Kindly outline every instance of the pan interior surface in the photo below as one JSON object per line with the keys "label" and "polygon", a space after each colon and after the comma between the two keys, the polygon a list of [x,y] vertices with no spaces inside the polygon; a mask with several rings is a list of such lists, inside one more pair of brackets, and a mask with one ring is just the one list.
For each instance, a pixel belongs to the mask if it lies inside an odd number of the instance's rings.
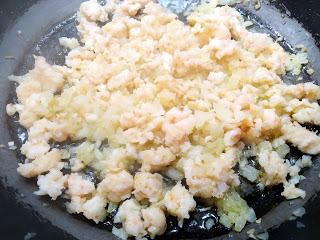
{"label": "pan interior surface", "polygon": [[[13,140],[19,148],[26,139],[26,132],[17,122],[6,116],[5,111],[5,104],[15,100],[15,84],[7,80],[7,75],[22,75],[33,68],[33,55],[43,55],[49,63],[62,65],[68,51],[59,46],[59,37],[77,37],[75,12],[82,1],[78,0],[62,1],[64,0],[50,1],[41,1],[30,8],[16,23],[13,27],[6,32],[0,46],[0,56],[13,56],[14,58],[1,59],[0,70],[2,95],[0,99],[1,103],[1,122],[0,130],[3,137],[2,144]],[[18,176],[16,172],[17,163],[23,160],[22,155],[13,151],[0,150],[2,162],[0,169],[1,180],[5,186],[15,189],[17,196],[22,193],[27,197],[18,200],[34,209],[42,217],[47,219],[57,226],[79,239],[101,239],[107,237],[111,239],[117,239],[110,233],[106,232],[109,226],[107,222],[103,225],[98,227],[66,213],[62,202],[52,202],[43,197],[39,197],[32,194],[36,189],[35,181],[27,181]],[[267,2],[263,2],[261,9],[257,11],[251,6],[238,5],[237,9],[249,20],[253,22],[252,31],[268,33],[275,39],[284,39],[279,42],[288,52],[295,52],[294,45],[303,44],[308,50],[310,66],[315,70],[315,75],[309,76],[304,69],[302,73],[303,82],[316,81],[320,76],[319,51],[312,37],[296,20],[292,19]],[[275,207],[265,214],[261,224],[250,224],[240,233],[231,233],[217,237],[216,239],[246,239],[248,230],[252,228],[262,231],[278,225],[289,218],[293,210],[305,204],[320,188],[317,168],[320,167],[319,161],[315,158],[313,167],[304,173],[307,179],[301,183],[300,187],[306,190],[307,195],[305,199],[298,199],[290,201],[276,202]],[[181,15],[182,11],[187,7],[197,5],[197,1],[160,1],[162,5]],[[173,227],[172,231],[176,230],[176,235],[168,232],[169,236],[182,236],[186,238],[193,237],[192,232],[177,229]],[[290,75],[284,77],[285,82],[298,83],[297,77]],[[48,203],[51,207],[45,208],[41,207],[44,202]],[[209,233],[199,237],[208,238],[213,235]],[[220,233],[226,233],[222,229]]]}

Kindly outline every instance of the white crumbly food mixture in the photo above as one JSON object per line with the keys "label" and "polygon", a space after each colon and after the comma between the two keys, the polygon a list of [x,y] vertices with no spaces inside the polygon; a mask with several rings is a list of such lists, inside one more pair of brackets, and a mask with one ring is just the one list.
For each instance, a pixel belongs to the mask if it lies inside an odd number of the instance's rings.
{"label": "white crumbly food mixture", "polygon": [[[320,137],[303,127],[305,123],[320,124],[320,108],[317,102],[320,98],[320,88],[313,83],[285,84],[280,78],[289,70],[293,70],[289,55],[267,35],[248,31],[240,14],[234,9],[227,6],[217,7],[211,2],[209,11],[203,6],[188,16],[188,24],[182,23],[175,15],[150,0],[109,1],[104,7],[95,0],[91,0],[81,4],[78,15],[80,43],[75,39],[61,38],[59,43],[70,50],[64,66],[49,65],[43,57],[36,56],[34,69],[25,75],[10,77],[19,83],[16,91],[19,102],[7,105],[8,115],[19,114],[19,123],[28,130],[28,138],[20,150],[28,160],[19,164],[18,171],[24,177],[38,177],[39,190],[35,194],[50,196],[53,200],[63,193],[68,196],[67,210],[71,213],[80,213],[97,223],[107,216],[107,206],[120,205],[115,221],[122,222],[123,229],[114,228],[114,233],[124,238],[131,236],[141,238],[147,234],[154,237],[163,233],[166,228],[166,214],[177,216],[180,226],[196,206],[195,197],[213,200],[218,207],[218,212],[224,225],[240,231],[247,221],[255,221],[254,213],[236,191],[240,178],[234,168],[239,162],[239,173],[249,180],[266,187],[283,183],[284,189],[282,195],[289,199],[305,196],[305,192],[295,186],[301,178],[299,172],[301,168],[311,165],[311,158],[305,155],[293,167],[285,157],[289,150],[287,142],[305,153],[313,155],[320,153]],[[95,169],[101,181],[96,185],[80,173],[87,167]],[[51,148],[49,142],[63,142],[67,140],[83,142],[79,145],[65,149]],[[247,157],[256,157],[260,169],[248,165]],[[175,186],[165,183],[163,175],[177,181]],[[72,174],[63,174],[61,169],[66,166],[71,169]],[[179,180],[185,176],[188,190]]]}

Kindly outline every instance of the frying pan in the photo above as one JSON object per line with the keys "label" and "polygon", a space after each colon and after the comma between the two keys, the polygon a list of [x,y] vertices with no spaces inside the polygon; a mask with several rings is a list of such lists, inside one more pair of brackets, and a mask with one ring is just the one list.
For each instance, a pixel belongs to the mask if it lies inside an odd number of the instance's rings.
{"label": "frying pan", "polygon": [[[75,12],[83,0],[1,0],[0,5],[0,126],[1,145],[13,140],[19,147],[25,139],[25,131],[12,119],[7,117],[5,113],[5,106],[7,102],[15,99],[14,92],[14,84],[8,81],[7,76],[13,74],[22,75],[32,68],[33,61],[32,54],[45,56],[49,63],[62,64],[66,52],[59,47],[58,40],[61,36],[75,37]],[[113,235],[102,228],[97,227],[87,221],[67,214],[61,202],[51,202],[45,197],[40,197],[32,194],[36,189],[35,181],[22,178],[16,173],[17,164],[22,158],[19,152],[0,148],[0,234],[6,239],[21,239],[27,232],[38,231],[38,235],[33,239],[79,239],[83,240],[100,239],[116,239]],[[282,37],[285,39],[280,43],[289,51],[294,51],[293,46],[304,43],[308,50],[310,64],[315,70],[315,74],[311,77],[304,73],[304,81],[317,81],[320,77],[319,49],[320,33],[319,27],[320,17],[320,2],[316,0],[279,0],[277,1],[263,1],[261,10],[256,11],[251,7],[239,6],[239,10],[255,23],[254,31],[261,31],[269,33],[274,38]],[[320,171],[320,159],[314,158],[314,163],[312,168],[303,173],[308,178],[299,185],[308,192],[306,198],[289,201],[280,201],[280,199],[268,198],[268,193],[275,194],[277,190],[271,189],[259,196],[259,202],[263,196],[266,204],[274,201],[267,214],[263,214],[262,224],[252,224],[246,227],[242,233],[229,233],[214,239],[247,239],[246,230],[253,228],[259,230],[275,228],[288,219],[294,209],[304,205],[308,213],[301,221],[307,226],[302,229],[295,228],[296,222],[287,222],[271,232],[270,239],[319,239],[320,230],[316,223],[320,220],[320,198],[316,195],[320,188],[320,180],[318,176]],[[182,10],[189,5],[196,4],[195,0],[188,1],[178,0],[167,1],[163,0],[161,4],[181,15]],[[296,81],[292,76],[286,76],[285,81],[290,82]],[[172,238],[167,236],[163,239]]]}

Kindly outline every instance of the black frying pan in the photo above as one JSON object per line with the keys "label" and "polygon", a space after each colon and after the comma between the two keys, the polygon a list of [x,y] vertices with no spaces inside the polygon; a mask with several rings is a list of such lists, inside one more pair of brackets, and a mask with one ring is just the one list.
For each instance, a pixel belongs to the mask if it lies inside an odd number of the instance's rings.
{"label": "black frying pan", "polygon": [[[11,74],[23,74],[32,67],[32,54],[44,55],[50,63],[62,64],[65,52],[58,45],[58,38],[62,36],[76,36],[74,13],[78,8],[81,0],[1,0],[0,5],[0,129],[1,138],[0,143],[5,144],[9,141],[14,140],[18,146],[23,142],[23,129],[5,115],[5,104],[14,99],[14,85],[7,80],[7,76]],[[66,214],[61,202],[51,202],[45,197],[36,196],[31,193],[36,190],[34,181],[19,177],[16,171],[17,164],[21,159],[20,153],[1,148],[0,156],[0,239],[22,239],[28,233],[34,232],[38,234],[32,239],[82,239],[117,239],[106,231],[109,223],[105,222],[98,227],[91,223],[80,218]],[[307,197],[303,200],[299,199],[289,202],[285,201],[280,197],[281,187],[276,187],[263,192],[257,192],[247,198],[249,202],[263,218],[262,226],[248,226],[241,235],[232,233],[223,235],[217,239],[245,239],[247,230],[253,227],[258,229],[269,228],[276,228],[270,231],[270,239],[319,239],[320,231],[318,224],[320,220],[320,198],[315,195],[320,189],[320,180],[318,176],[320,169],[320,159],[314,159],[314,167],[303,174],[308,178],[300,184],[307,192]],[[288,50],[292,50],[292,46],[302,43],[309,49],[309,58],[316,73],[312,78],[306,75],[304,76],[307,81],[320,79],[320,54],[318,49],[320,37],[320,2],[316,0],[280,0],[276,1],[265,1],[261,10],[257,12],[248,7],[239,7],[239,10],[259,25],[256,30],[270,33],[275,39],[280,35],[286,37],[282,44]],[[170,239],[180,237],[190,237],[195,234],[195,230],[186,225],[184,229],[177,229],[173,220],[169,226],[172,231],[162,239]],[[307,208],[307,213],[298,223],[299,228],[296,227],[298,221],[284,222],[290,217],[291,211],[303,205]],[[216,235],[225,231],[217,225],[213,232],[200,235],[195,239]],[[170,7],[178,11],[184,1],[170,1],[180,4],[171,4]],[[193,219],[199,220],[200,215],[194,212]],[[298,19],[302,26],[292,18]],[[293,150],[292,154],[300,155]],[[291,80],[289,75],[286,81]],[[290,11],[291,17],[287,16]],[[165,5],[169,1],[164,1]],[[173,230],[177,230],[176,235]]]}

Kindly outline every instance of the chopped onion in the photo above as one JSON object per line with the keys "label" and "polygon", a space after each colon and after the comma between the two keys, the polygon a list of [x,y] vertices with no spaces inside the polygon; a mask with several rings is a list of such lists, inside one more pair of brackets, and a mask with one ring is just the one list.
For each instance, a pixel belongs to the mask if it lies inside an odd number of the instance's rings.
{"label": "chopped onion", "polygon": [[305,208],[303,207],[299,207],[301,208],[297,208],[297,209],[293,211],[293,215],[297,217],[302,217],[306,212]]}
{"label": "chopped onion", "polygon": [[252,21],[245,21],[244,24],[245,27],[247,28],[253,25],[254,25]]}
{"label": "chopped onion", "polygon": [[300,176],[298,175],[296,175],[292,177],[289,181],[290,183],[296,185],[294,184],[298,184],[300,180]]}
{"label": "chopped onion", "polygon": [[214,226],[215,222],[212,218],[209,218],[205,223],[205,228],[209,230],[210,229]]}
{"label": "chopped onion", "polygon": [[123,228],[119,228],[113,227],[112,229],[112,233],[116,236],[123,240],[125,240],[129,237],[128,236],[124,229]]}
{"label": "chopped onion", "polygon": [[305,225],[301,222],[297,221],[296,226],[297,228],[302,229],[300,228],[305,228]]}
{"label": "chopped onion", "polygon": [[256,235],[257,239],[263,240],[267,240],[269,237],[269,236],[268,232],[264,232]]}
{"label": "chopped onion", "polygon": [[110,213],[114,210],[117,209],[118,205],[118,204],[113,203],[109,203],[107,208],[107,212]]}
{"label": "chopped onion", "polygon": [[312,165],[311,156],[305,155],[303,155],[301,159],[301,167],[310,167]]}
{"label": "chopped onion", "polygon": [[183,178],[183,174],[177,170],[178,169],[171,167],[169,167],[163,171],[163,175],[173,180],[178,181],[182,180]]}
{"label": "chopped onion", "polygon": [[248,164],[247,160],[242,160],[239,165],[240,169],[239,168],[240,175],[244,177],[250,181],[253,182],[258,178],[258,174],[259,174],[258,170],[253,167],[249,165]]}
{"label": "chopped onion", "polygon": [[248,215],[247,216],[247,220],[250,222],[254,222],[256,219],[256,215],[253,209],[251,208],[249,208]]}

